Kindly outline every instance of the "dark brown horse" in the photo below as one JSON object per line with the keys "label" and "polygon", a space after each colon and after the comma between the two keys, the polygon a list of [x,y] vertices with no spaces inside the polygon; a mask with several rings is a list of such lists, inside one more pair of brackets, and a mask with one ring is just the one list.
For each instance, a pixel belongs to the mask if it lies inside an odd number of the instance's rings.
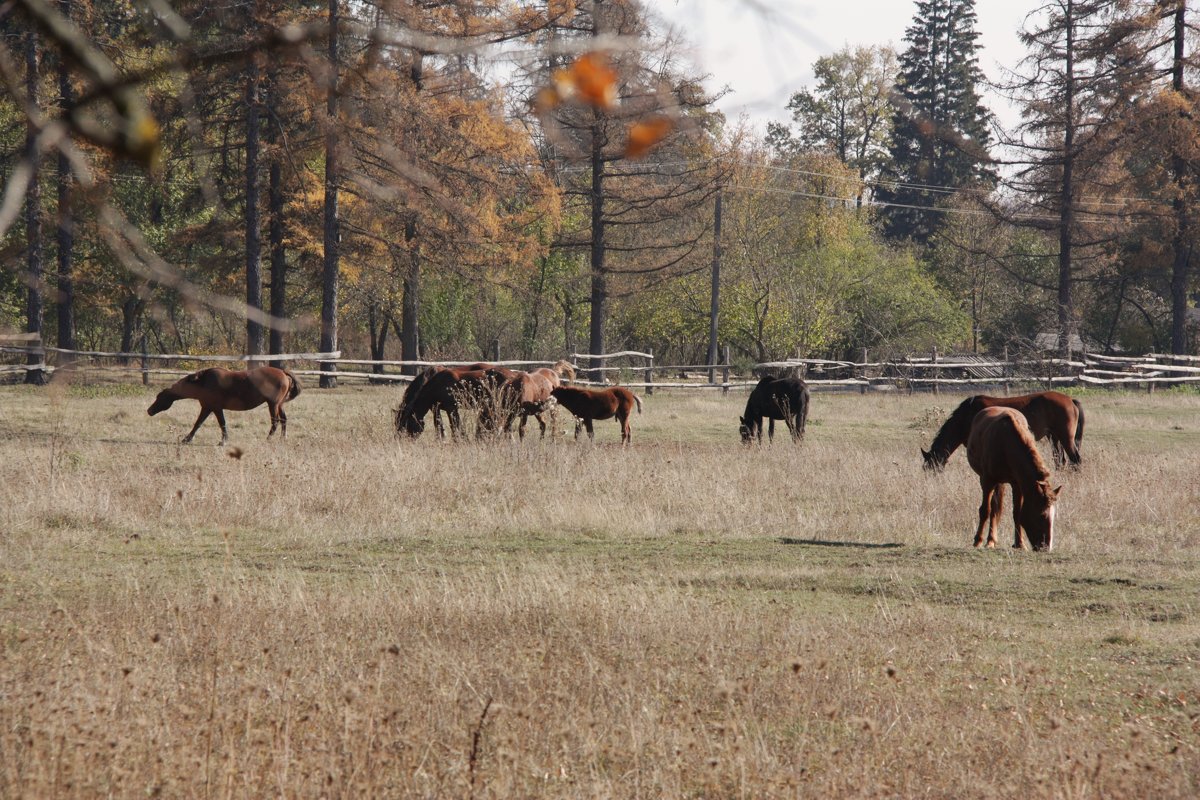
{"label": "dark brown horse", "polygon": [[1084,427],[1084,412],[1081,404],[1067,395],[1053,391],[1013,397],[995,397],[980,395],[969,397],[958,406],[938,432],[929,451],[922,450],[925,470],[941,470],[955,449],[966,443],[972,421],[977,413],[986,407],[1005,407],[1015,409],[1024,415],[1035,440],[1050,437],[1056,466],[1060,466],[1067,460],[1076,467],[1081,463],[1080,449]]}
{"label": "dark brown horse", "polygon": [[632,439],[629,418],[635,403],[639,415],[642,410],[642,400],[625,387],[616,386],[597,390],[566,386],[561,386],[553,389],[552,396],[577,419],[575,437],[578,438],[580,423],[586,428],[590,440],[594,438],[593,421],[607,419],[615,417],[621,426],[622,445],[631,443]]}
{"label": "dark brown horse", "polygon": [[764,417],[769,420],[769,439],[773,440],[775,420],[783,420],[790,432],[794,442],[800,441],[804,436],[809,406],[810,394],[805,382],[798,378],[777,378],[765,375],[751,392],[743,415],[739,420],[739,430],[743,443],[749,443],[756,437],[761,445]]}
{"label": "dark brown horse", "polygon": [[967,440],[967,459],[973,470],[979,475],[982,495],[974,546],[979,547],[984,544],[984,526],[988,528],[986,544],[990,549],[996,546],[996,532],[1003,507],[1004,483],[1011,484],[1013,497],[1014,548],[1022,548],[1022,530],[1034,550],[1050,551],[1053,546],[1054,506],[1062,487],[1051,488],[1050,475],[1035,444],[1030,428],[1022,414],[1010,408],[994,406],[983,410],[974,417]]}
{"label": "dark brown horse", "polygon": [[198,429],[210,414],[215,414],[221,430],[221,445],[227,444],[228,436],[223,410],[248,410],[267,403],[271,422],[268,438],[280,427],[282,436],[286,437],[287,418],[283,405],[300,394],[302,388],[293,374],[286,370],[264,366],[243,371],[233,371],[222,368],[211,368],[192,373],[160,392],[147,412],[152,416],[168,409],[177,400],[194,399],[200,402],[200,413],[192,429],[182,441],[190,443]]}
{"label": "dark brown horse", "polygon": [[424,418],[431,410],[434,414],[434,423],[439,435],[445,436],[440,420],[440,411],[446,411],[450,424],[452,435],[456,437],[462,433],[463,427],[459,409],[464,402],[477,401],[496,387],[503,379],[497,368],[477,369],[435,366],[425,370],[408,386],[400,408],[396,412],[395,423],[397,432],[417,438],[424,430]]}

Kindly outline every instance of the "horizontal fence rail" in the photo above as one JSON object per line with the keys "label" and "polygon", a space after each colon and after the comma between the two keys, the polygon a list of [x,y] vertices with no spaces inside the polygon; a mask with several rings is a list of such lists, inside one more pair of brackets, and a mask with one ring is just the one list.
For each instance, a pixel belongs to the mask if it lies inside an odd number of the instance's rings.
{"label": "horizontal fence rail", "polygon": [[[720,364],[656,364],[653,353],[629,350],[602,354],[572,353],[569,362],[577,373],[576,384],[605,385],[616,383],[651,394],[658,389],[716,389],[724,392],[757,384],[757,374],[789,372],[800,376],[814,389],[884,391],[992,386],[1082,386],[1143,387],[1152,392],[1155,386],[1200,383],[1200,356],[1178,356],[1154,353],[1138,356],[1080,354],[1074,358],[1004,358],[931,354],[876,360],[859,361],[798,358],[757,363],[736,377],[727,346]],[[287,363],[295,375],[312,378],[332,374],[318,370],[317,365],[335,365],[337,379],[394,384],[409,383],[415,376],[386,370],[409,368],[418,371],[431,366],[463,366],[478,362],[467,360],[383,360],[342,358],[342,352],[238,355],[73,350],[44,346],[36,334],[0,334],[0,361],[7,354],[11,363],[0,363],[0,379],[8,381],[31,371],[48,374],[67,369],[98,375],[136,377],[148,384],[152,376],[168,378],[190,373],[182,365]],[[555,360],[488,360],[498,366],[529,369],[554,366]]]}

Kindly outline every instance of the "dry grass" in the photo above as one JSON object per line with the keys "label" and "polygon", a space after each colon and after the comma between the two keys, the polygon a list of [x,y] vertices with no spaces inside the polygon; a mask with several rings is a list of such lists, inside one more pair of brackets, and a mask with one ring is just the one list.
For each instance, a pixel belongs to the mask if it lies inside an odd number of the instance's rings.
{"label": "dry grass", "polygon": [[978,488],[960,453],[941,477],[922,474],[917,450],[957,398],[815,395],[807,442],[747,450],[737,445],[737,414],[745,398],[656,394],[634,423],[634,448],[621,450],[615,423],[598,423],[596,446],[566,440],[484,445],[394,441],[390,413],[399,395],[384,388],[309,389],[289,407],[289,442],[266,444],[266,411],[228,415],[240,459],[228,456],[211,421],[188,448],[173,444],[193,422],[188,404],[152,419],[143,413],[154,392],[133,387],[37,390],[0,388],[0,796],[212,796],[685,797],[892,796],[985,797],[1196,796],[1200,791],[1200,627],[1198,623],[1200,398],[1193,394],[1089,395],[1084,471],[1066,474],[1054,555],[971,550]]}

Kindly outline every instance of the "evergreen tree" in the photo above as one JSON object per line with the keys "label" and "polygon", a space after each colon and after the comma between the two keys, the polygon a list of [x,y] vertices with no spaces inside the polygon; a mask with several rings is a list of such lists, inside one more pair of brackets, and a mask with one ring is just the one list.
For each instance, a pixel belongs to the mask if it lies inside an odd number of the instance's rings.
{"label": "evergreen tree", "polygon": [[919,0],[913,23],[904,36],[907,47],[899,58],[900,74],[893,102],[895,107],[891,148],[892,169],[878,192],[879,201],[895,204],[887,211],[885,231],[889,237],[926,243],[941,223],[941,214],[926,208],[939,205],[947,198],[947,189],[990,185],[995,179],[989,168],[989,113],[982,103],[976,86],[984,79],[978,64],[975,0]]}

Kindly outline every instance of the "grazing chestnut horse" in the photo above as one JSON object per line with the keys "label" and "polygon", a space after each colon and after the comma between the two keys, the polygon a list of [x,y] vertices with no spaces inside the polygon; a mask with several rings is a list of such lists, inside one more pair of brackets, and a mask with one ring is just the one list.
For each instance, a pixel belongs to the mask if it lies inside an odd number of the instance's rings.
{"label": "grazing chestnut horse", "polygon": [[982,495],[974,546],[979,547],[984,544],[984,526],[988,528],[986,544],[990,548],[996,547],[996,532],[1003,506],[1004,483],[1011,484],[1013,497],[1014,548],[1022,548],[1022,529],[1034,551],[1049,551],[1053,548],[1054,506],[1062,487],[1051,488],[1049,471],[1042,460],[1025,417],[1018,411],[1005,407],[994,406],[981,411],[973,418],[967,441],[967,459],[973,470],[979,475]]}
{"label": "grazing chestnut horse", "polygon": [[809,406],[810,394],[805,382],[798,378],[779,378],[764,376],[751,392],[743,415],[739,420],[739,429],[743,443],[750,443],[755,436],[761,445],[764,416],[769,420],[769,439],[773,440],[775,420],[783,420],[790,432],[794,442],[800,441],[804,435]]}
{"label": "grazing chestnut horse", "polygon": [[629,418],[635,403],[639,414],[642,410],[642,400],[627,389],[619,386],[596,390],[566,386],[561,386],[553,389],[552,396],[577,419],[575,437],[579,437],[580,421],[586,429],[590,440],[594,438],[593,421],[607,419],[615,417],[621,426],[622,445],[631,443],[632,439]]}
{"label": "grazing chestnut horse", "polygon": [[242,371],[233,371],[222,368],[209,368],[190,374],[160,392],[147,412],[151,417],[169,408],[179,399],[194,399],[200,402],[200,413],[193,427],[182,442],[190,443],[198,429],[210,414],[215,414],[221,430],[221,446],[229,440],[223,410],[248,410],[267,403],[272,425],[267,438],[274,434],[277,425],[281,427],[281,435],[286,437],[286,416],[283,405],[300,394],[302,388],[293,374],[286,370],[264,366]]}
{"label": "grazing chestnut horse", "polygon": [[972,421],[978,412],[985,408],[1004,407],[1015,409],[1024,415],[1035,440],[1050,437],[1056,467],[1062,466],[1066,459],[1076,468],[1081,462],[1080,449],[1084,427],[1084,413],[1081,403],[1066,395],[1055,391],[1012,397],[995,397],[980,395],[969,397],[958,406],[938,432],[929,451],[922,450],[925,470],[942,470],[955,449],[966,443]]}

